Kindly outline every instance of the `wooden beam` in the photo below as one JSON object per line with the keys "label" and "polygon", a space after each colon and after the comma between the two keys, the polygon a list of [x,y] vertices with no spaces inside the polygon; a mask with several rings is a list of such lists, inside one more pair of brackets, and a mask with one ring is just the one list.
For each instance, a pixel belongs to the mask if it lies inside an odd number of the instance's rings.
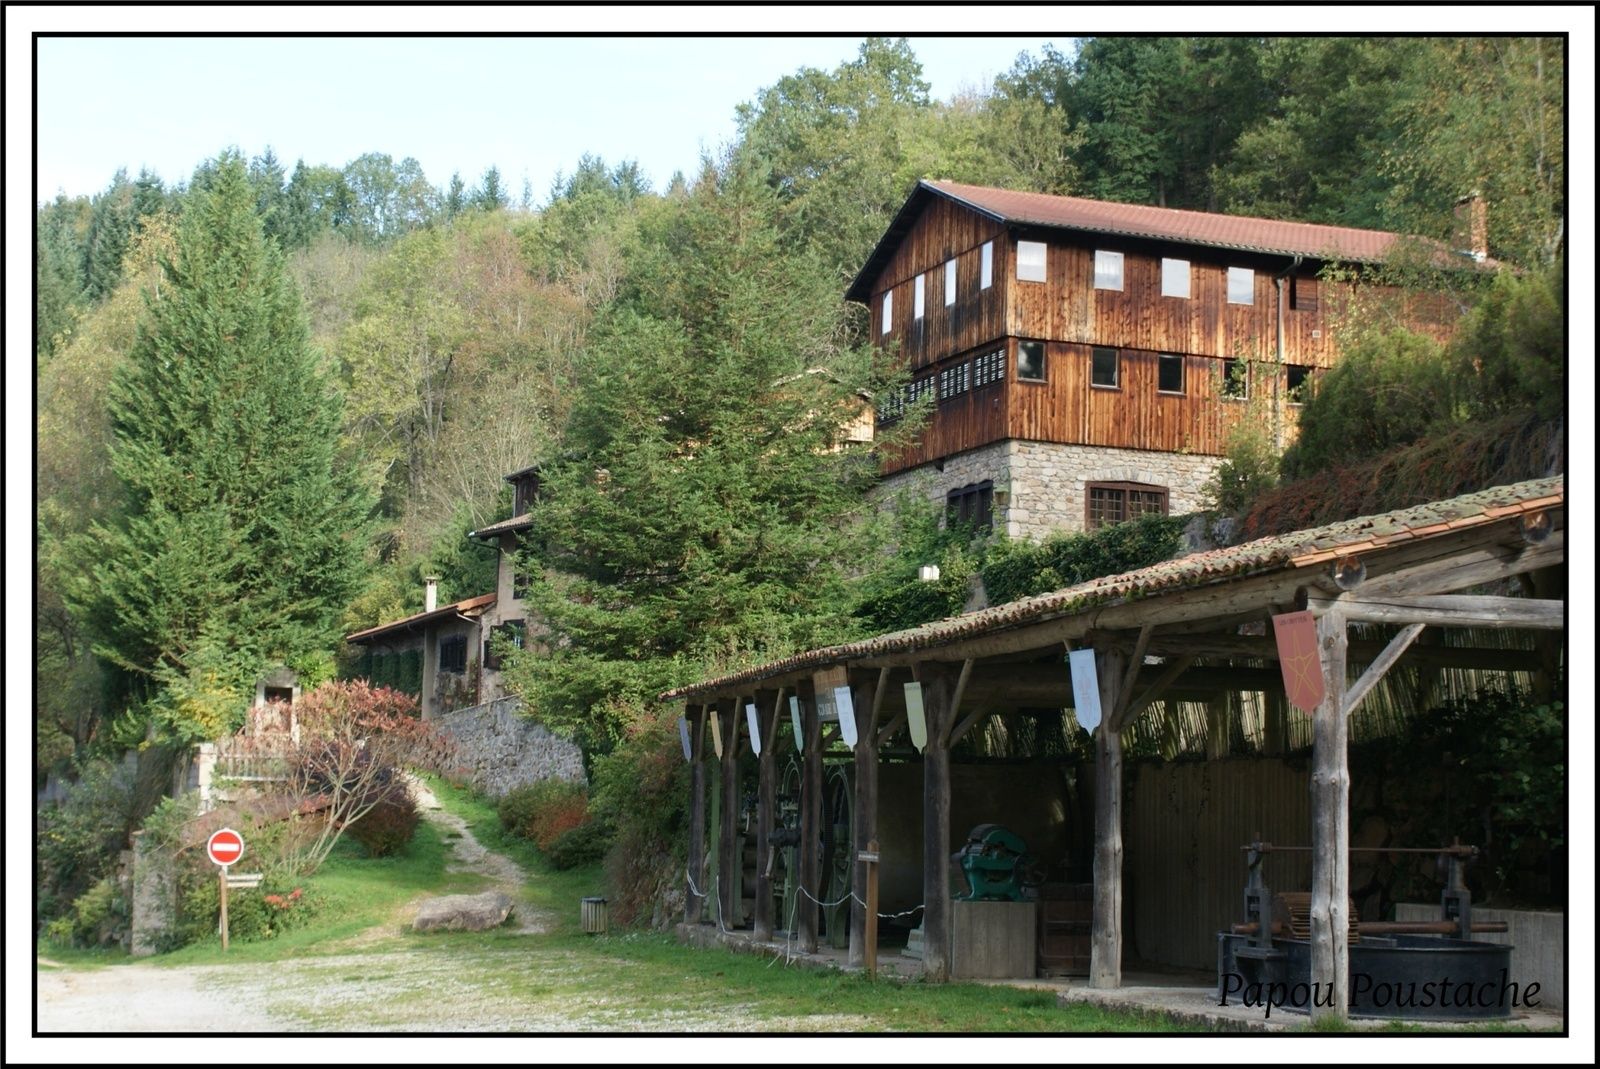
{"label": "wooden beam", "polygon": [[[1096,730],[1095,830],[1090,978],[1090,986],[1098,988],[1120,988],[1122,948],[1121,933],[1123,848],[1121,835],[1122,747],[1121,733],[1105,714]],[[1116,709],[1124,671],[1124,654],[1114,648],[1096,652],[1096,664],[1102,710]]]}
{"label": "wooden beam", "polygon": [[1136,700],[1129,703],[1118,726],[1119,730],[1135,720],[1153,701],[1158,700],[1193,663],[1195,656],[1181,656],[1171,660],[1149,684]]}
{"label": "wooden beam", "polygon": [[1124,675],[1117,690],[1117,703],[1115,708],[1105,710],[1116,730],[1120,731],[1125,721],[1125,715],[1132,698],[1135,684],[1142,667],[1153,629],[1151,625],[1146,624],[1140,629]]}
{"label": "wooden beam", "polygon": [[736,894],[736,871],[742,860],[737,845],[739,785],[738,767],[739,759],[738,726],[743,717],[737,698],[718,702],[718,714],[724,726],[724,746],[721,761],[722,783],[718,864],[718,920],[720,928],[731,929],[739,925],[740,904]]}
{"label": "wooden beam", "polygon": [[1318,616],[1336,610],[1348,621],[1400,624],[1423,624],[1460,627],[1500,627],[1557,630],[1565,628],[1565,601],[1514,597],[1452,594],[1423,596],[1377,595],[1346,596],[1334,599],[1309,599],[1308,608]]}
{"label": "wooden beam", "polygon": [[950,744],[948,733],[954,726],[956,717],[966,694],[971,678],[975,661],[969,658],[963,663],[950,700],[949,708],[950,716],[947,724],[944,745],[947,749]]}
{"label": "wooden beam", "polygon": [[1376,685],[1424,630],[1425,625],[1420,623],[1407,626],[1388,645],[1382,653],[1350,687],[1344,698],[1342,711],[1345,716],[1350,715],[1374,685]]}
{"label": "wooden beam", "polygon": [[755,699],[761,722],[761,751],[758,757],[758,796],[755,899],[753,913],[753,938],[759,942],[771,941],[774,931],[772,878],[768,867],[772,850],[770,834],[775,822],[776,808],[776,744],[784,703],[784,687],[774,691],[758,692]]}
{"label": "wooden beam", "polygon": [[950,898],[949,878],[950,834],[950,761],[947,740],[955,712],[955,696],[960,687],[949,668],[936,662],[916,666],[915,673],[923,689],[924,712],[927,721],[928,741],[923,760],[923,970],[925,979],[937,982],[949,980]]}
{"label": "wooden beam", "polygon": [[1313,747],[1311,780],[1312,864],[1310,919],[1311,982],[1331,994],[1331,1006],[1313,1014],[1343,1019],[1348,1016],[1349,786],[1347,732],[1348,720],[1344,713],[1346,624],[1337,609],[1318,619],[1317,628],[1326,695],[1313,714]]}
{"label": "wooden beam", "polygon": [[821,826],[822,763],[821,728],[814,684],[810,700],[803,703],[802,721],[805,734],[802,763],[800,869],[800,886],[804,891],[797,908],[798,942],[803,953],[815,954],[818,942],[819,908],[816,900],[820,892],[819,857]]}
{"label": "wooden beam", "polygon": [[907,723],[907,712],[902,708],[877,734],[876,742],[879,747],[886,744],[896,731]]}
{"label": "wooden beam", "polygon": [[[855,772],[854,841],[858,854],[868,843],[877,839],[877,807],[878,763],[876,722],[889,685],[890,669],[880,669],[874,683],[857,686],[852,696],[858,709],[867,710],[864,723],[858,726],[856,747],[854,752]],[[868,864],[852,856],[852,900],[850,910],[849,944],[847,962],[850,966],[864,968],[869,958],[867,941]]]}
{"label": "wooden beam", "polygon": [[1397,570],[1376,579],[1369,578],[1360,589],[1363,595],[1401,595],[1450,593],[1565,563],[1564,530],[1557,530],[1545,542],[1531,545],[1519,540],[1514,543],[1489,545],[1441,560],[1436,560]]}
{"label": "wooden beam", "polygon": [[[1428,664],[1446,667],[1522,671],[1533,670],[1537,657],[1535,651],[1503,648],[1465,647],[1418,644],[1407,652],[1408,663]],[[1149,652],[1163,656],[1191,654],[1197,657],[1220,658],[1247,658],[1275,662],[1279,659],[1275,641],[1270,638],[1236,635],[1205,635],[1179,639],[1158,635],[1153,638]],[[1353,640],[1348,643],[1348,659],[1353,664],[1367,664],[1376,659],[1388,645],[1385,641]]]}
{"label": "wooden beam", "polygon": [[685,707],[691,730],[691,789],[685,918],[685,923],[696,924],[700,922],[705,900],[704,894],[695,892],[697,887],[703,892],[707,881],[705,872],[706,786],[704,754],[705,748],[705,705],[700,705],[698,714],[691,712],[693,706]]}
{"label": "wooden beam", "polygon": [[972,712],[959,723],[952,731],[948,744],[953,747],[963,736],[980,722],[990,716],[994,711],[993,707],[985,705]]}

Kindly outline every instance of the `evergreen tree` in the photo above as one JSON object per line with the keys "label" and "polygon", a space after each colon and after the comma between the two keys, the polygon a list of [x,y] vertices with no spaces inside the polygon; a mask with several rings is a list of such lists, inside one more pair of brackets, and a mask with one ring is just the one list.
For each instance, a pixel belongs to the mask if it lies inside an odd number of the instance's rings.
{"label": "evergreen tree", "polygon": [[491,211],[506,208],[508,201],[502,183],[500,172],[496,166],[490,166],[485,172],[480,186],[474,195],[474,207],[480,210]]}
{"label": "evergreen tree", "polygon": [[467,201],[464,183],[458,171],[452,174],[443,204],[443,212],[446,220],[453,220],[467,209]]}
{"label": "evergreen tree", "polygon": [[282,661],[315,675],[337,637],[336,620],[359,579],[366,497],[335,463],[341,403],[309,341],[300,299],[254,211],[256,197],[239,154],[227,153],[211,168],[205,191],[191,195],[159,300],[149,300],[126,363],[112,380],[108,403],[112,424],[111,464],[126,497],[122,512],[76,543],[77,577],[68,594],[76,616],[96,629],[96,651],[119,670],[133,695],[147,700],[149,712],[182,739],[206,738],[228,729],[245,708],[246,689],[265,665]]}
{"label": "evergreen tree", "polygon": [[84,256],[83,274],[86,296],[92,300],[102,298],[114,288],[121,277],[123,259],[135,227],[134,192],[125,169],[118,169],[108,189],[93,199]]}

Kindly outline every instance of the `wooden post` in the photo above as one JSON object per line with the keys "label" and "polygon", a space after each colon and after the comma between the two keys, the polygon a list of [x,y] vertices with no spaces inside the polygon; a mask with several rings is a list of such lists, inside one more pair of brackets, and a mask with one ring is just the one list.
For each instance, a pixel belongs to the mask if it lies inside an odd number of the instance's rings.
{"label": "wooden post", "polygon": [[875,978],[877,961],[878,897],[878,866],[879,842],[874,838],[867,841],[866,850],[875,859],[865,862],[866,880],[864,931],[864,967],[869,978]]}
{"label": "wooden post", "polygon": [[1345,1019],[1348,1014],[1348,961],[1349,843],[1347,722],[1344,711],[1347,640],[1345,618],[1336,610],[1319,618],[1317,626],[1326,694],[1313,715],[1313,761],[1311,777],[1312,863],[1310,918],[1312,1015]]}
{"label": "wooden post", "polygon": [[817,951],[820,912],[817,902],[820,881],[819,864],[822,783],[821,734],[816,696],[814,692],[804,696],[802,721],[805,737],[802,765],[800,875],[801,894],[796,925],[801,951],[810,954]]}
{"label": "wooden post", "polygon": [[704,757],[705,741],[705,707],[701,706],[698,714],[686,709],[690,726],[691,748],[691,798],[690,802],[688,867],[686,893],[685,922],[691,924],[699,923],[705,903],[704,893],[697,893],[696,888],[704,892],[706,782]]}
{"label": "wooden post", "polygon": [[760,691],[755,698],[761,728],[761,751],[758,757],[757,873],[753,922],[753,936],[756,941],[771,941],[774,932],[772,878],[769,870],[770,834],[775,818],[775,764],[778,730],[785,692]]}
{"label": "wooden post", "polygon": [[220,911],[219,920],[222,951],[227,952],[229,945],[228,891],[227,870],[226,866],[219,866],[219,875],[220,887],[219,891]]}
{"label": "wooden post", "polygon": [[738,792],[739,782],[738,771],[739,729],[743,716],[736,699],[717,702],[717,706],[723,734],[723,753],[721,759],[722,782],[718,864],[718,908],[719,927],[732,929],[738,926],[740,905],[736,895],[736,867],[742,863],[737,846],[739,798]]}
{"label": "wooden post", "polygon": [[1120,988],[1122,948],[1122,869],[1123,853],[1121,831],[1122,759],[1121,724],[1111,719],[1111,713],[1118,708],[1125,656],[1114,648],[1097,649],[1096,666],[1103,718],[1095,733],[1096,750],[1094,879],[1090,985],[1099,988]]}
{"label": "wooden post", "polygon": [[[890,670],[885,668],[874,674],[856,676],[851,682],[853,700],[858,717],[855,757],[855,817],[854,842],[863,845],[876,838],[877,783],[878,775],[877,744],[877,723],[889,680]],[[866,905],[869,864],[853,858],[851,918],[847,964],[853,967],[862,967],[873,948],[869,938],[875,930],[875,912]]]}
{"label": "wooden post", "polygon": [[951,671],[945,666],[931,661],[917,665],[915,671],[922,686],[927,742],[923,757],[924,873],[923,878],[924,910],[922,923],[924,979],[945,982],[949,977],[950,890],[949,885],[950,837],[950,760],[948,737],[955,717]]}

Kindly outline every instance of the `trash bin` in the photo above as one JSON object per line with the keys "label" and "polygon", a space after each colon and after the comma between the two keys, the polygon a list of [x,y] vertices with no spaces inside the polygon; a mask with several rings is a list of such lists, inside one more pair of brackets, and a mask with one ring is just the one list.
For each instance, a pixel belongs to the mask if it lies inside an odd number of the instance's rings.
{"label": "trash bin", "polygon": [[583,931],[589,934],[604,934],[607,930],[607,899],[600,897],[586,897],[581,900],[581,919]]}

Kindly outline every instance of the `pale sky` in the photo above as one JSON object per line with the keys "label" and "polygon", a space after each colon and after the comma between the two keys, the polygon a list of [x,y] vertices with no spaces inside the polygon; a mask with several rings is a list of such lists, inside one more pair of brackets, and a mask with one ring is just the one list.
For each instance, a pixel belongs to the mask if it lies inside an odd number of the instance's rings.
{"label": "pale sky", "polygon": [[[679,170],[692,177],[703,149],[714,150],[736,136],[735,107],[804,65],[829,70],[857,56],[862,37],[651,37],[306,38],[302,37],[49,37],[38,40],[37,196],[91,194],[105,187],[119,165],[133,175],[147,165],[169,184],[188,178],[197,163],[234,144],[253,157],[269,144],[288,171],[297,159],[340,166],[366,151],[416,157],[433,185],[441,186],[458,170],[469,187],[493,164],[514,200],[528,179],[535,203],[543,202],[558,171],[570,173],[585,151],[614,163],[635,158],[658,190]],[[960,89],[985,89],[1025,51],[1038,57],[1048,42],[1070,52],[1070,37],[932,37],[911,39],[934,98],[947,100]]]}

